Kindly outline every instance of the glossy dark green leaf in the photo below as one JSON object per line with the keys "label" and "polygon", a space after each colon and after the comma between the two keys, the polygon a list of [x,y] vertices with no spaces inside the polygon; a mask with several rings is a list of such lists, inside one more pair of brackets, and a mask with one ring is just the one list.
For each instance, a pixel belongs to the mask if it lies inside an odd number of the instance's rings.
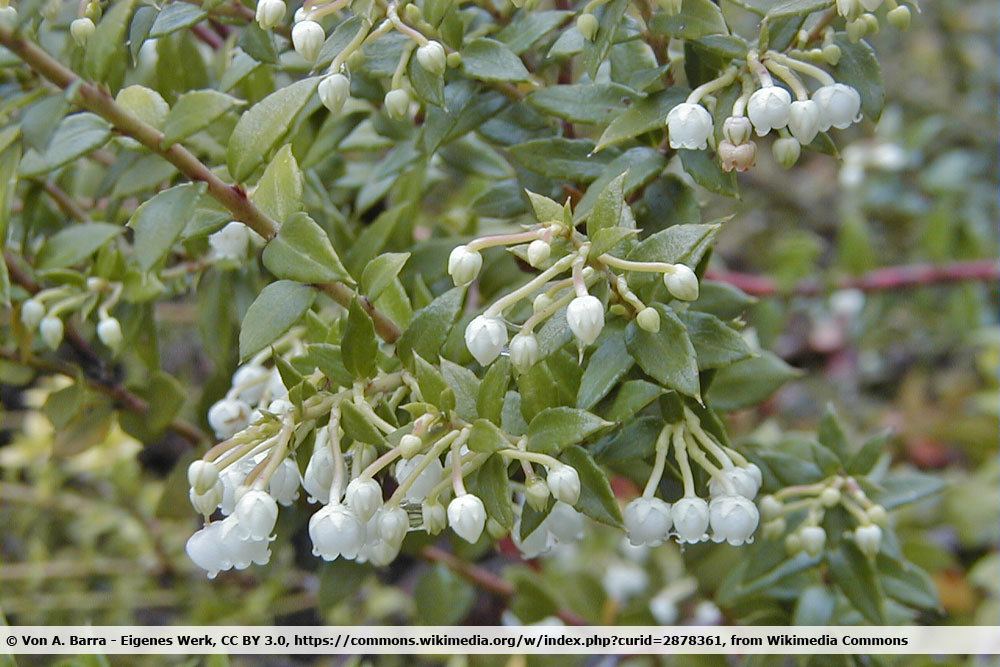
{"label": "glossy dark green leaf", "polygon": [[754,355],[746,342],[740,334],[713,315],[692,310],[682,314],[680,318],[686,328],[696,353],[699,370],[715,369],[724,367],[749,358]]}
{"label": "glossy dark green leaf", "polygon": [[529,73],[515,53],[503,43],[489,38],[481,37],[471,41],[462,48],[462,66],[465,73],[471,77],[486,81],[521,81],[529,79]]}
{"label": "glossy dark green leaf", "polygon": [[607,474],[594,460],[586,450],[578,446],[571,446],[564,450],[560,456],[562,461],[576,469],[581,481],[581,490],[580,499],[574,507],[597,522],[616,527],[622,527],[622,518],[619,506],[611,487]]}
{"label": "glossy dark green leaf", "polygon": [[850,603],[870,622],[876,624],[884,623],[884,616],[882,592],[878,582],[872,562],[863,555],[852,542],[843,541],[838,549],[827,552],[826,557],[833,583],[842,591]]}
{"label": "glossy dark green leaf", "polygon": [[530,422],[527,434],[527,446],[529,450],[554,455],[569,446],[581,442],[602,429],[612,426],[612,424],[584,410],[565,407],[556,407],[542,410]]}
{"label": "glossy dark green leaf", "polygon": [[663,304],[652,305],[660,315],[660,329],[655,334],[639,328],[634,321],[629,323],[626,330],[626,343],[629,353],[646,373],[667,388],[700,400],[700,387],[696,353],[683,323],[671,309]]}

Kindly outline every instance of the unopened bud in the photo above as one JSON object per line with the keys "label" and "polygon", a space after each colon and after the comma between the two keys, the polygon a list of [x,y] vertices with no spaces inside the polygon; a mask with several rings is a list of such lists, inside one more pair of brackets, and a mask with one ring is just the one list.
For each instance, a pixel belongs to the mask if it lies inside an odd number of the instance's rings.
{"label": "unopened bud", "polygon": [[553,299],[544,293],[539,293],[533,301],[533,312],[537,313],[542,311],[549,307],[553,303]]}
{"label": "unopened bud", "polygon": [[761,516],[764,521],[769,521],[781,515],[783,508],[783,504],[772,495],[766,495],[761,498],[760,503],[760,512]]}
{"label": "unopened bud", "polygon": [[400,440],[399,445],[400,453],[404,459],[409,459],[420,453],[423,448],[423,441],[417,436],[410,434],[404,434]]}
{"label": "unopened bud", "polygon": [[651,307],[646,307],[637,314],[636,318],[636,322],[639,327],[644,330],[653,333],[657,333],[660,328],[660,317],[658,311]]}
{"label": "unopened bud", "polygon": [[[436,76],[441,76],[445,71],[447,67],[447,56],[444,48],[438,41],[429,41],[428,43],[418,48],[416,52],[417,59],[421,66],[428,72]],[[406,7],[416,7],[411,4]]]}
{"label": "unopened bud", "polygon": [[17,12],[15,7],[9,5],[4,7],[0,7],[0,26],[1,26],[11,29],[15,28],[17,23]]}
{"label": "unopened bud", "polygon": [[868,28],[867,22],[862,18],[847,22],[846,29],[849,40],[854,43],[858,42],[867,34]]}
{"label": "unopened bud", "polygon": [[577,29],[587,41],[592,41],[595,37],[599,29],[599,23],[597,19],[593,14],[586,13],[580,15],[576,20],[576,25]]}
{"label": "unopened bud", "polygon": [[841,494],[839,490],[831,487],[826,487],[821,493],[819,497],[821,504],[825,507],[832,507],[838,504],[841,499]]}
{"label": "unopened bud", "polygon": [[570,505],[575,505],[579,498],[581,491],[581,483],[577,470],[570,465],[559,465],[549,468],[546,480],[549,489],[555,499]]}
{"label": "unopened bud", "polygon": [[744,116],[730,116],[723,122],[723,136],[732,144],[737,146],[746,142],[751,137],[752,131],[752,125],[749,119]]}
{"label": "unopened bud", "polygon": [[600,334],[604,326],[604,305],[599,299],[591,295],[575,297],[568,307],[566,316],[569,327],[582,347],[588,346],[594,343]]}
{"label": "unopened bud", "polygon": [[394,120],[401,120],[407,117],[410,103],[410,95],[405,89],[399,88],[388,91],[384,99],[384,107],[387,114]]}
{"label": "unopened bud", "polygon": [[699,295],[699,286],[697,277],[693,270],[687,266],[682,264],[675,264],[673,270],[665,273],[663,279],[666,286],[671,295],[675,298],[684,301],[696,301]]}
{"label": "unopened bud", "polygon": [[350,80],[343,74],[337,73],[323,79],[318,86],[318,94],[324,106],[332,113],[339,113],[343,107],[350,95]]}
{"label": "unopened bud", "polygon": [[513,366],[520,372],[525,372],[531,368],[538,361],[540,353],[537,339],[531,332],[516,334],[510,341],[509,349],[510,359]]}
{"label": "unopened bud", "polygon": [[881,526],[886,524],[888,520],[888,515],[884,507],[876,504],[869,507],[866,512],[871,521],[876,524]]}
{"label": "unopened bud", "polygon": [[455,51],[456,52],[449,53],[446,58],[447,66],[452,69],[457,68],[462,65],[462,57],[459,52]]}
{"label": "unopened bud", "polygon": [[64,333],[64,326],[62,321],[56,316],[46,316],[41,320],[39,328],[42,339],[49,348],[53,350],[57,349],[62,341]]}
{"label": "unopened bud", "polygon": [[21,310],[21,321],[25,328],[32,332],[39,324],[45,315],[45,308],[42,303],[32,298],[28,298],[22,303]]}
{"label": "unopened bud", "polygon": [[543,263],[548,260],[551,253],[551,245],[545,241],[540,239],[536,239],[529,244],[527,252],[528,263],[535,268],[540,268]]}
{"label": "unopened bud", "polygon": [[256,10],[255,19],[263,30],[270,30],[276,26],[282,19],[286,12],[286,6],[283,0],[259,0]]}
{"label": "unopened bud", "polygon": [[801,151],[801,146],[796,138],[788,137],[776,139],[772,146],[772,150],[774,158],[783,168],[788,169],[792,167],[798,161]]}
{"label": "unopened bud", "polygon": [[461,287],[469,284],[475,280],[481,270],[483,259],[479,252],[470,249],[464,245],[459,245],[451,251],[448,261],[448,273],[452,278],[455,285]]}
{"label": "unopened bud", "polygon": [[323,46],[326,37],[325,32],[320,24],[311,20],[304,20],[295,24],[292,30],[292,40],[295,50],[309,63],[315,62]]}
{"label": "unopened bud", "polygon": [[112,350],[116,352],[120,349],[123,342],[123,335],[121,326],[118,320],[112,317],[108,317],[100,321],[97,327],[97,334],[102,343]]}
{"label": "unopened bud", "polygon": [[835,44],[829,44],[823,47],[822,52],[824,60],[831,66],[835,66],[839,63],[842,53],[841,48]]}
{"label": "unopened bud", "polygon": [[870,34],[877,34],[881,28],[877,16],[872,13],[865,13],[862,18],[866,25],[867,32]]}
{"label": "unopened bud", "polygon": [[882,537],[882,531],[877,524],[857,527],[854,532],[854,539],[859,549],[863,553],[871,558],[875,558],[878,554],[880,550]]}
{"label": "unopened bud", "polygon": [[814,557],[818,556],[822,553],[826,538],[825,530],[818,526],[804,526],[799,532],[802,549],[809,555]]}
{"label": "unopened bud", "polygon": [[886,13],[889,24],[898,30],[905,31],[909,28],[911,20],[911,10],[905,5],[900,5]]}
{"label": "unopened bud", "polygon": [[192,489],[198,494],[203,494],[213,488],[215,484],[219,479],[219,471],[217,465],[213,462],[198,459],[194,461],[189,465],[187,473],[188,481]]}
{"label": "unopened bud", "polygon": [[70,34],[78,46],[83,47],[87,42],[89,38],[94,32],[96,27],[92,19],[85,17],[73,20],[70,25]]}
{"label": "unopened bud", "polygon": [[535,476],[527,485],[525,491],[525,498],[528,504],[537,511],[543,511],[547,505],[550,494],[548,486],[545,481]]}
{"label": "unopened bud", "polygon": [[765,523],[762,527],[762,534],[765,539],[774,539],[779,537],[786,531],[786,522],[784,518],[777,518]]}
{"label": "unopened bud", "polygon": [[444,530],[447,526],[447,515],[444,506],[437,502],[432,502],[428,501],[423,503],[422,508],[422,517],[424,530],[431,535],[435,535]]}

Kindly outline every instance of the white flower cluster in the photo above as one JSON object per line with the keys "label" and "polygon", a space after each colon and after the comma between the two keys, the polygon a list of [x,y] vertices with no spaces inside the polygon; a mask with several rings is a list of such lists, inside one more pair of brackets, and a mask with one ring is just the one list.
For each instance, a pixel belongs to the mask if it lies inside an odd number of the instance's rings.
{"label": "white flower cluster", "polygon": [[[481,237],[453,249],[448,259],[448,271],[456,286],[467,286],[476,279],[483,265],[481,251],[491,247],[518,246],[531,266],[543,270],[526,284],[492,303],[466,326],[464,338],[468,350],[481,365],[488,366],[506,350],[515,369],[525,372],[540,360],[541,351],[534,329],[564,308],[567,324],[581,350],[595,343],[605,326],[607,308],[603,301],[588,291],[601,276],[612,274],[614,270],[659,273],[670,296],[684,302],[698,299],[699,287],[697,276],[691,268],[682,264],[628,261],[605,253],[596,259],[588,258],[589,243],[580,239],[571,228],[560,223],[547,223],[525,232],[503,235]],[[648,331],[659,331],[660,313],[639,300],[621,275],[610,281],[614,296],[624,312],[632,311],[638,326]],[[532,315],[518,326],[515,336],[508,338],[508,323],[502,314],[520,301],[532,299]],[[553,246],[562,235],[573,246],[559,258],[553,258]]]}
{"label": "white flower cluster", "polygon": [[[746,171],[756,162],[756,145],[750,138],[754,130],[760,138],[774,131],[779,135],[773,146],[775,157],[786,168],[797,162],[801,145],[809,145],[818,134],[831,128],[844,129],[861,119],[861,97],[856,89],[837,82],[821,68],[776,52],[769,51],[758,59],[754,51],[749,55],[745,72],[733,66],[717,78],[695,89],[684,102],[674,107],[667,115],[668,136],[672,148],[704,150],[714,139],[714,118],[700,102],[705,95],[735,83],[739,79],[742,83],[742,90],[722,128],[723,137],[718,143],[716,152],[725,171]],[[796,72],[815,78],[819,85],[811,94]],[[774,82],[777,76],[788,88]]]}
{"label": "white flower cluster", "polygon": [[[745,459],[736,451],[721,445],[703,429],[697,416],[686,408],[683,422],[665,425],[657,441],[654,469],[642,496],[631,501],[625,508],[623,516],[630,543],[637,546],[656,546],[673,537],[680,543],[695,543],[709,540],[737,545],[752,542],[759,520],[759,512],[753,501],[759,490],[762,480],[759,468]],[[684,483],[684,496],[671,504],[655,496],[671,446]],[[692,460],[709,474],[708,500],[696,495],[691,464]],[[718,460],[718,465],[711,462],[710,457]]]}
{"label": "white flower cluster", "polygon": [[69,285],[42,290],[22,302],[20,308],[20,321],[26,330],[33,333],[37,331],[45,345],[52,350],[58,349],[66,333],[63,319],[74,312],[86,314],[98,303],[96,310],[98,317],[96,332],[98,339],[115,354],[120,350],[125,339],[120,322],[110,314],[110,309],[118,303],[123,290],[123,285],[92,276],[87,280],[85,290],[78,290]]}

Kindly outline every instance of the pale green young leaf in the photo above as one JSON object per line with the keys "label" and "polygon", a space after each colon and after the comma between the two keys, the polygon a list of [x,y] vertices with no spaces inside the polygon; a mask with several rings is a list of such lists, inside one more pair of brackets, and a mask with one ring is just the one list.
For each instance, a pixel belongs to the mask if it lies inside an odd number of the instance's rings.
{"label": "pale green young leaf", "polygon": [[302,209],[303,177],[292,151],[291,144],[285,144],[275,155],[267,166],[251,197],[251,201],[266,214],[280,223],[284,223],[295,213]]}
{"label": "pale green young leaf", "polygon": [[378,256],[366,265],[362,274],[360,281],[361,292],[370,299],[377,299],[382,293],[397,277],[411,255],[407,253],[384,253]]}
{"label": "pale green young leaf", "polygon": [[377,367],[378,344],[372,320],[356,298],[350,305],[341,345],[341,352],[344,365],[356,378],[363,379],[372,377]]}
{"label": "pale green young leaf", "polygon": [[297,323],[312,305],[316,297],[316,291],[310,286],[289,280],[280,280],[266,286],[249,307],[242,322],[239,339],[240,358],[245,359],[258,352],[275,341]]}
{"label": "pale green young leaf", "polygon": [[46,240],[36,258],[37,267],[42,270],[58,269],[73,266],[89,256],[111,239],[120,234],[125,228],[106,223],[86,223],[64,228]]}
{"label": "pale green young leaf", "polygon": [[157,194],[139,206],[133,214],[128,223],[135,233],[134,242],[136,260],[142,270],[149,271],[165,257],[184,229],[199,199],[205,190],[205,184],[187,183],[165,190]]}
{"label": "pale green young leaf", "polygon": [[277,277],[307,283],[321,283],[339,281],[353,282],[340,260],[326,232],[306,213],[295,213],[282,225],[276,237],[270,240],[264,250],[262,257],[265,267]]}
{"label": "pale green young leaf", "polygon": [[182,95],[172,107],[164,124],[162,146],[167,147],[190,136],[207,127],[231,109],[243,103],[238,99],[214,90],[207,89],[188,92]]}
{"label": "pale green young leaf", "polygon": [[21,162],[20,172],[27,177],[38,176],[54,170],[103,146],[111,138],[111,126],[100,117],[87,112],[69,115],[61,121],[43,153],[28,149]]}

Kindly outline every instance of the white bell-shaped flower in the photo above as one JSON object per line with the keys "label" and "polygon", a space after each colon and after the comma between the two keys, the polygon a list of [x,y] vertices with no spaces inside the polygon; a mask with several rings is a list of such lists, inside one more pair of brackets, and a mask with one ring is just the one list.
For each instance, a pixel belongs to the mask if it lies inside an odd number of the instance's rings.
{"label": "white bell-shaped flower", "polygon": [[401,547],[401,543],[393,543],[380,539],[368,542],[358,559],[360,563],[363,557],[365,562],[377,567],[383,567],[392,563],[398,555]]}
{"label": "white bell-shaped flower", "polygon": [[322,26],[314,20],[303,20],[294,25],[292,31],[292,40],[295,51],[301,55],[307,62],[315,62],[323,46],[326,36]]}
{"label": "white bell-shaped flower", "polygon": [[[405,499],[419,502],[424,500],[429,492],[439,483],[444,474],[444,467],[438,459],[434,458],[418,476],[405,494]],[[407,480],[425,458],[426,454],[418,454],[410,459],[398,462],[395,469],[395,476],[400,485]]]}
{"label": "white bell-shaped flower", "polygon": [[801,545],[804,551],[811,556],[816,557],[822,553],[826,539],[826,534],[822,527],[816,526],[804,526],[798,531]]}
{"label": "white bell-shaped flower", "polygon": [[825,131],[832,127],[844,129],[861,120],[861,98],[857,90],[840,82],[818,88],[812,95],[812,100],[816,102],[821,112],[820,130]]}
{"label": "white bell-shaped flower", "polygon": [[268,385],[272,371],[264,366],[257,364],[247,364],[238,368],[232,376],[231,384],[237,396],[251,405],[259,402]]}
{"label": "white bell-shaped flower", "polygon": [[507,332],[506,327],[502,320],[497,317],[481,315],[473,319],[466,328],[464,336],[467,348],[473,356],[481,365],[486,366],[496,359],[500,354],[507,339]]}
{"label": "white bell-shaped flower", "polygon": [[232,464],[220,472],[220,479],[223,483],[224,493],[220,508],[223,514],[228,516],[234,512],[236,503],[247,489],[244,485],[245,479],[255,464],[249,459],[243,459]]}
{"label": "white bell-shaped flower", "polygon": [[604,305],[598,298],[591,295],[585,295],[574,298],[567,308],[566,317],[569,327],[581,346],[585,347],[594,343],[599,336],[604,326]]}
{"label": "white bell-shaped flower", "polygon": [[788,128],[794,138],[802,145],[808,145],[814,140],[820,130],[823,114],[818,104],[813,100],[798,100],[791,104],[789,115]]}
{"label": "white bell-shaped flower", "polygon": [[482,535],[486,522],[487,515],[482,500],[473,494],[466,493],[453,499],[449,504],[447,510],[448,522],[453,531],[460,537],[470,543],[476,543]]}
{"label": "white bell-shaped flower", "polygon": [[762,87],[753,93],[748,101],[747,112],[750,120],[759,136],[764,136],[773,129],[777,130],[787,126],[789,120],[791,105],[791,97],[788,91],[778,86],[772,85]]}
{"label": "white bell-shaped flower", "polygon": [[551,253],[551,245],[547,242],[541,239],[535,239],[528,245],[527,253],[528,263],[535,268],[540,268],[548,259]]}
{"label": "white bell-shaped flower", "polygon": [[332,113],[339,113],[342,109],[350,96],[350,81],[344,74],[336,73],[324,78],[320,83],[318,87],[318,94],[323,105]]}
{"label": "white bell-shaped flower", "polygon": [[347,504],[360,519],[365,522],[372,518],[383,503],[382,487],[373,479],[368,477],[357,477],[349,482],[346,490],[345,499]]}
{"label": "white bell-shaped flower", "polygon": [[727,141],[736,146],[742,145],[749,140],[752,134],[752,125],[749,119],[744,116],[730,116],[723,122],[723,134]]}
{"label": "white bell-shaped flower", "polygon": [[538,341],[534,334],[529,332],[516,334],[510,341],[509,350],[511,363],[519,372],[525,372],[537,363],[540,355],[540,353]]}
{"label": "white bell-shaped flower", "polygon": [[244,401],[236,399],[225,398],[212,405],[208,412],[207,419],[219,440],[227,440],[244,429],[248,426],[251,410],[250,406]]}
{"label": "white bell-shaped flower", "polygon": [[213,488],[215,484],[219,481],[219,471],[217,465],[213,462],[198,459],[192,462],[188,467],[187,476],[189,484],[194,491],[198,493],[204,493]]}
{"label": "white bell-shaped flower", "polygon": [[[752,500],[756,495],[759,489],[759,484],[749,470],[741,467],[733,467],[722,471],[722,473],[735,489],[737,494]],[[712,497],[724,495],[728,493],[722,480],[714,476],[709,483],[709,490]]]}
{"label": "white bell-shaped flower", "polygon": [[400,545],[409,529],[409,519],[406,511],[399,507],[384,507],[377,511],[373,518],[376,523],[378,537],[389,544]]}
{"label": "white bell-shaped flower", "polygon": [[671,506],[659,498],[640,497],[633,500],[626,505],[623,514],[625,529],[630,543],[635,546],[647,545],[656,546],[666,540],[672,524]]}
{"label": "white bell-shaped flower", "polygon": [[858,526],[854,531],[854,540],[859,549],[866,555],[872,558],[876,557],[880,551],[882,538],[882,531],[880,527],[876,525]]}
{"label": "white bell-shaped flower", "polygon": [[274,498],[265,491],[258,489],[250,489],[237,501],[233,516],[238,520],[241,532],[240,537],[244,539],[259,540],[268,539],[274,530],[278,514],[278,505]]}
{"label": "white bell-shaped flower", "polygon": [[223,552],[222,533],[221,522],[210,523],[194,533],[187,541],[185,549],[188,556],[194,564],[207,572],[209,579],[214,579],[219,572],[230,568],[231,564]]}
{"label": "white bell-shaped flower", "polygon": [[406,89],[398,88],[388,91],[383,100],[384,109],[391,119],[398,120],[402,120],[407,116],[411,100],[410,96]]}
{"label": "white bell-shaped flower", "polygon": [[223,548],[226,558],[231,562],[231,566],[238,570],[247,569],[251,564],[266,565],[270,560],[269,538],[257,539],[246,536],[244,527],[240,525],[239,519],[235,516],[230,516],[220,522]]}
{"label": "white bell-shaped flower", "polygon": [[322,558],[326,561],[331,561],[341,557],[348,559],[355,559],[365,544],[366,536],[366,524],[351,509],[341,504],[337,503],[324,506],[309,519],[309,532],[313,545],[313,554]]}
{"label": "white bell-shaped flower", "polygon": [[284,506],[291,506],[299,496],[298,492],[302,479],[295,461],[286,457],[275,470],[268,484],[268,491],[278,503]]}
{"label": "white bell-shaped flower", "polygon": [[573,542],[581,539],[584,534],[585,523],[584,516],[571,505],[558,500],[553,506],[545,522],[550,533],[561,542]]}
{"label": "white bell-shaped flower", "polygon": [[667,116],[668,135],[671,148],[678,149],[705,149],[713,128],[713,120],[711,114],[701,104],[691,103],[681,103],[671,109]]}
{"label": "white bell-shaped flower", "polygon": [[50,315],[43,318],[40,323],[39,328],[40,334],[43,341],[50,349],[56,350],[62,342],[64,334],[64,326],[62,320],[55,316]]}
{"label": "white bell-shaped flower", "polygon": [[447,56],[444,48],[439,42],[431,40],[416,50],[416,56],[419,63],[426,71],[436,76],[440,76],[445,72],[447,65]]}
{"label": "white bell-shaped flower", "polygon": [[25,328],[31,331],[37,327],[45,315],[45,308],[43,304],[32,298],[28,298],[22,303],[21,310],[21,321]]}
{"label": "white bell-shaped flower", "polygon": [[672,515],[675,533],[679,542],[686,543],[695,543],[703,541],[708,538],[707,532],[710,521],[710,513],[708,504],[702,498],[691,496],[686,496],[675,502],[672,508]]}
{"label": "white bell-shaped flower", "polygon": [[459,245],[451,251],[448,261],[448,272],[456,286],[465,286],[474,281],[480,272],[483,262],[482,256],[479,252],[470,249],[464,245]]}
{"label": "white bell-shaped flower", "polygon": [[681,264],[676,264],[674,270],[664,273],[663,280],[665,285],[672,296],[680,300],[687,301],[692,301],[697,300],[699,293],[699,285],[697,277],[693,270],[685,265]]}
{"label": "white bell-shaped flower", "polygon": [[334,477],[335,465],[333,454],[325,440],[321,442],[321,438],[317,437],[317,442],[303,475],[302,485],[308,494],[307,500],[311,503],[317,503],[325,504],[330,502],[330,488]]}
{"label": "white bell-shaped flower", "polygon": [[747,498],[737,495],[725,495],[713,498],[709,505],[710,517],[710,522],[713,532],[712,539],[717,542],[725,541],[732,545],[737,546],[752,540],[752,536],[759,522],[759,513],[755,505]]}
{"label": "white bell-shaped flower", "polygon": [[233,221],[225,225],[222,229],[209,235],[208,239],[211,258],[219,260],[238,261],[245,258],[249,246],[250,230],[244,223]]}
{"label": "white bell-shaped flower", "polygon": [[646,307],[637,314],[636,318],[636,322],[640,329],[653,333],[658,332],[661,324],[660,320],[660,316],[657,310],[651,307]]}
{"label": "white bell-shaped flower", "polygon": [[581,482],[578,472],[574,467],[567,465],[558,465],[549,468],[546,480],[549,489],[556,500],[572,506],[578,502],[581,491]]}
{"label": "white bell-shaped flower", "polygon": [[259,0],[256,10],[255,19],[263,30],[269,30],[275,27],[282,19],[286,12],[286,6],[283,0]]}

